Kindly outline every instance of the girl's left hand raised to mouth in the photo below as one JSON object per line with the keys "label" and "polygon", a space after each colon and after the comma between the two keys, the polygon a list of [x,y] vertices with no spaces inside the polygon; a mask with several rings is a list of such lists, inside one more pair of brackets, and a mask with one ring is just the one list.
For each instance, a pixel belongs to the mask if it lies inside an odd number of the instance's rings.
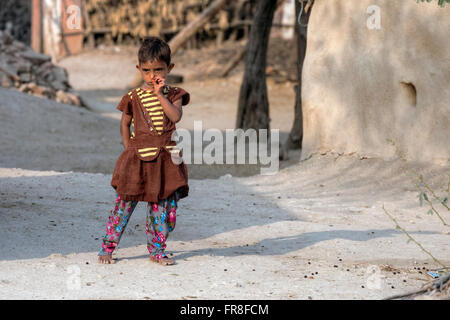
{"label": "girl's left hand raised to mouth", "polygon": [[156,78],[152,79],[153,84],[155,93],[158,94],[162,94],[163,92],[163,90],[162,90],[166,85],[166,81],[164,78],[158,77],[154,77]]}

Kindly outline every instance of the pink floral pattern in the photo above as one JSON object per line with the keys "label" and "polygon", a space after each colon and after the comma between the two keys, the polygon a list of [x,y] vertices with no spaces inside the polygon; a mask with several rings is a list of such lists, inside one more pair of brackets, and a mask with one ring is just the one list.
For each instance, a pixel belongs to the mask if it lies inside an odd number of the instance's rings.
{"label": "pink floral pattern", "polygon": [[158,204],[154,203],[148,206],[148,211],[146,223],[147,243],[147,247],[150,254],[158,260],[165,256],[166,243],[169,233],[173,231],[175,227],[176,215],[177,202],[179,198],[177,193],[175,193],[166,199],[160,200]]}
{"label": "pink floral pattern", "polygon": [[[174,230],[176,222],[176,215],[177,203],[180,195],[176,192],[166,199],[162,199],[157,203],[148,203],[147,211],[146,224],[145,228],[147,237],[147,248],[150,254],[158,260],[165,257],[166,242],[170,232]],[[106,228],[106,234],[103,239],[100,251],[98,255],[111,255],[118,245],[121,237],[137,204],[137,201],[125,201],[121,200],[119,194],[116,197],[114,209],[110,211]]]}

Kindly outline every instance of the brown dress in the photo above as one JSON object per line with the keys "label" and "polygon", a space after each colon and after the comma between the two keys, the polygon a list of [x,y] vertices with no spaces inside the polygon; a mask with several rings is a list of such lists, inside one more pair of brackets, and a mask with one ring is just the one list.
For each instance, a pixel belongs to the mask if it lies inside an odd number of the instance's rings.
{"label": "brown dress", "polygon": [[[111,181],[111,185],[123,201],[141,201],[157,203],[160,199],[165,199],[176,193],[178,199],[186,197],[189,191],[187,167],[182,160],[182,151],[176,147],[176,142],[171,140],[172,133],[176,130],[176,125],[164,113],[161,105],[153,92],[137,88],[124,95],[118,105],[117,109],[128,114],[132,115],[133,132],[130,138],[128,146],[119,157],[116,163]],[[164,90],[164,94],[171,103],[182,98],[182,105],[188,105],[191,96],[183,88],[167,86]]]}

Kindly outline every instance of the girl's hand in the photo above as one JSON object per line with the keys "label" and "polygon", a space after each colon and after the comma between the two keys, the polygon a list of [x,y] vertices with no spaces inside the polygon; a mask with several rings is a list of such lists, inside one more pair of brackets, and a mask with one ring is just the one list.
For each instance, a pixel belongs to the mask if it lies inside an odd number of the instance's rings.
{"label": "girl's hand", "polygon": [[152,79],[152,80],[154,88],[155,93],[158,94],[162,94],[162,90],[166,85],[166,81],[165,79],[158,76],[157,76]]}

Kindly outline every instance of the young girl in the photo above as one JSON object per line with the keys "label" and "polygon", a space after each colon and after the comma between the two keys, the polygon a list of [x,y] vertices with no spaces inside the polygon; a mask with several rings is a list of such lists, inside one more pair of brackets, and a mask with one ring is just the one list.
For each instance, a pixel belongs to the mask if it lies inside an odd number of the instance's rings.
{"label": "young girl", "polygon": [[[176,129],[175,123],[182,118],[182,106],[189,104],[190,96],[183,88],[167,86],[165,80],[167,75],[175,65],[171,61],[171,52],[167,43],[156,37],[147,37],[142,43],[138,53],[139,64],[135,67],[140,71],[144,85],[125,94],[117,107],[122,113],[120,129],[123,143],[125,149],[116,162],[111,183],[117,194],[114,207],[108,219],[106,231],[99,255],[99,263],[113,263],[112,253],[117,246],[138,201],[148,202],[146,223],[147,245],[151,261],[166,265],[174,264],[174,260],[165,255],[166,242],[169,233],[175,229],[177,203],[179,199],[187,197],[189,192],[187,168],[182,160],[181,151],[171,139],[172,134]],[[130,124],[133,129],[130,136]]]}

